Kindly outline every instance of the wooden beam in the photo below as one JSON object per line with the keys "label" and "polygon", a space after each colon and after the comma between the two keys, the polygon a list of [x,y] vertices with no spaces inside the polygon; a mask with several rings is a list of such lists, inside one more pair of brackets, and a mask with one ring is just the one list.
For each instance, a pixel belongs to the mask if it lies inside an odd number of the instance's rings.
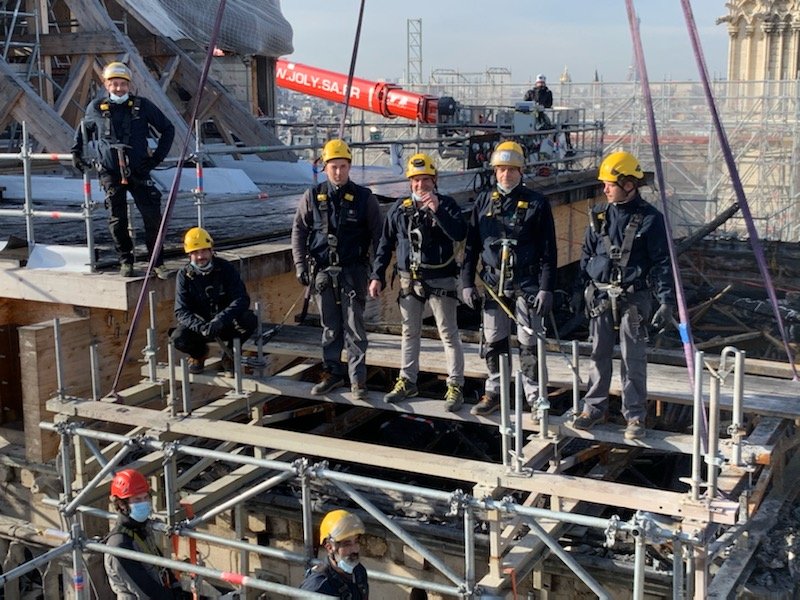
{"label": "wooden beam", "polygon": [[735,522],[739,503],[717,500],[692,503],[687,494],[648,489],[618,483],[595,481],[570,476],[535,473],[526,478],[509,474],[503,465],[358,442],[270,428],[252,427],[244,424],[186,416],[165,419],[162,412],[137,407],[74,399],[62,400],[55,398],[46,403],[48,410],[69,416],[146,427],[158,431],[224,441],[235,441],[241,444],[270,448],[341,461],[395,470],[476,483],[488,487],[500,487],[534,493],[541,493],[616,507],[643,510],[676,518],[689,518],[697,521],[731,524]]}
{"label": "wooden beam", "polygon": [[111,31],[79,31],[77,32],[63,32],[51,33],[40,36],[40,47],[43,56],[91,56],[104,54],[125,52],[125,49]]}

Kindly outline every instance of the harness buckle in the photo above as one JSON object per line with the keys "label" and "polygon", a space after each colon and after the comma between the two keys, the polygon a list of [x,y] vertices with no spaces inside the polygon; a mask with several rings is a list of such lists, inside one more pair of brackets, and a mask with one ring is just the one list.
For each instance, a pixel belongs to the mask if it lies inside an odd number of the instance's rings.
{"label": "harness buckle", "polygon": [[614,260],[620,260],[622,257],[622,248],[615,245],[613,245],[608,248],[608,253],[609,259]]}

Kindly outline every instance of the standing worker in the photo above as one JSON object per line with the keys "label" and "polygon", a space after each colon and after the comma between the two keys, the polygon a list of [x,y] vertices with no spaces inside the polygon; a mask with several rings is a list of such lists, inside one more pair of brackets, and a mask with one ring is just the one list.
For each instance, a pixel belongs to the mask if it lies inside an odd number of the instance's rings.
{"label": "standing worker", "polygon": [[[104,86],[109,95],[93,101],[88,105],[83,122],[88,136],[97,135],[98,160],[96,164],[100,183],[106,194],[106,208],[110,211],[109,224],[111,234],[120,262],[120,274],[124,277],[133,277],[134,247],[128,230],[127,191],[131,193],[144,223],[146,246],[151,257],[155,247],[161,221],[161,195],[150,175],[151,171],[162,162],[170,150],[175,132],[174,127],[158,107],[146,98],[130,94],[131,70],[122,62],[111,62],[103,71]],[[74,167],[83,172],[92,166],[85,161],[83,154],[84,142],[82,130],[78,126],[71,151]],[[157,276],[165,280],[169,274],[159,254],[154,263]],[[148,149],[148,138],[151,128],[159,134],[158,144],[151,156]]]}
{"label": "standing worker", "polygon": [[179,326],[170,335],[177,349],[190,355],[188,362],[190,374],[203,373],[205,360],[208,356],[208,342],[218,341],[223,348],[222,366],[224,371],[233,371],[232,346],[235,338],[245,341],[252,335],[258,324],[257,316],[249,309],[250,298],[239,274],[230,262],[215,255],[213,249],[213,240],[205,228],[193,227],[186,232],[184,239],[184,248],[190,262],[177,273],[174,311]]}
{"label": "standing worker", "polygon": [[[107,546],[148,554],[157,557],[163,556],[154,538],[149,519],[152,508],[149,485],[143,475],[135,469],[125,469],[118,472],[113,479],[110,490],[110,500],[114,508],[119,514],[118,522],[106,539]],[[171,600],[181,597],[180,584],[171,570],[146,563],[105,553],[104,566],[110,585],[118,600]]]}
{"label": "standing worker", "polygon": [[418,395],[417,383],[423,311],[426,301],[431,307],[444,348],[448,371],[447,390],[445,396],[445,410],[455,412],[463,405],[464,357],[457,321],[458,294],[456,277],[458,273],[454,244],[465,240],[467,225],[454,198],[436,193],[436,169],[430,156],[420,153],[412,156],[407,163],[406,176],[410,181],[411,197],[398,200],[390,209],[384,222],[382,235],[378,247],[368,292],[373,299],[379,297],[386,284],[386,274],[395,246],[397,250],[396,268],[400,279],[399,306],[402,319],[401,362],[400,373],[392,391],[384,396],[385,403],[396,403]]}
{"label": "standing worker", "polygon": [[545,74],[539,74],[537,77],[533,88],[529,89],[526,93],[524,99],[526,101],[533,101],[545,108],[551,108],[553,105],[553,98],[552,91],[547,87]]}
{"label": "standing worker", "polygon": [[[381,233],[381,214],[377,199],[368,188],[356,184],[349,179],[352,156],[349,146],[342,139],[332,139],[325,144],[322,155],[327,180],[307,190],[300,202],[293,221],[291,242],[297,280],[304,286],[312,286],[322,325],[323,373],[321,380],[311,390],[311,395],[323,395],[345,384],[345,373],[349,371],[352,395],[357,399],[366,399],[366,352],[368,343],[364,320],[369,270],[369,253],[375,251]],[[340,359],[343,348],[347,349],[348,365],[347,370]]]}
{"label": "standing worker", "polygon": [[[506,141],[499,144],[492,154],[490,163],[494,169],[497,186],[483,192],[476,200],[471,214],[461,275],[463,301],[472,308],[478,309],[480,301],[475,285],[475,277],[479,258],[482,265],[480,278],[491,291],[483,302],[482,321],[486,344],[485,357],[489,373],[483,397],[471,410],[472,414],[487,415],[497,410],[500,403],[500,355],[510,356],[511,325],[516,321],[524,392],[530,404],[538,397],[536,335],[544,335],[543,318],[551,311],[557,260],[554,221],[549,203],[542,195],[526,187],[522,180],[525,160],[522,147],[516,142]],[[515,314],[513,322],[507,312]],[[507,311],[498,304],[503,301]]]}
{"label": "standing worker", "polygon": [[[652,315],[652,325],[657,329],[663,329],[673,321],[674,291],[667,237],[663,215],[640,196],[639,189],[645,182],[643,172],[637,159],[628,152],[619,151],[608,155],[600,165],[598,179],[602,182],[608,203],[593,208],[584,239],[580,264],[583,281],[587,281],[584,297],[589,316],[592,348],[589,382],[582,413],[575,419],[574,426],[579,429],[588,429],[607,418],[609,388],[612,374],[612,355],[618,329],[622,361],[622,411],[627,424],[623,437],[630,440],[646,437],[646,345],[648,337],[646,326]],[[652,296],[653,292],[661,304],[653,316]]]}
{"label": "standing worker", "polygon": [[363,523],[358,516],[345,510],[339,509],[327,513],[320,526],[320,543],[326,550],[327,559],[324,565],[312,568],[307,574],[300,587],[302,589],[336,597],[342,600],[368,600],[369,592],[366,568],[360,563],[360,540],[365,531]]}

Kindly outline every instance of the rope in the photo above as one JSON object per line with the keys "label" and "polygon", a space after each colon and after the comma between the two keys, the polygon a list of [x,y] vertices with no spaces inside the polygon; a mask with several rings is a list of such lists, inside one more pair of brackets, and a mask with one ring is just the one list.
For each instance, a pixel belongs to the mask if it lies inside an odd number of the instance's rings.
{"label": "rope", "polygon": [[720,144],[741,211],[745,221],[752,249],[766,288],[778,326],[789,363],[792,370],[794,383],[800,381],[792,352],[789,345],[788,338],[778,304],[776,293],[767,265],[764,253],[742,185],[727,137],[721,122],[710,86],[706,64],[700,43],[697,29],[689,0],[681,0],[688,31],[708,105]]}
{"label": "rope", "polygon": [[350,102],[352,81],[353,81],[356,62],[359,44],[365,4],[365,0],[361,0],[359,14],[351,59],[346,88],[343,111],[338,134],[339,139],[343,139]]}
{"label": "rope", "polygon": [[[188,154],[188,149],[191,135],[189,131],[186,136],[177,163],[177,168],[166,203],[155,245],[150,258],[145,276],[134,311],[126,340],[112,386],[111,394],[116,395],[121,376],[144,305],[150,282],[150,276],[154,268],[155,260],[162,250],[169,220],[177,198],[183,164]],[[220,0],[213,30],[210,37],[200,79],[198,83],[198,90],[194,98],[192,113],[189,123],[196,123],[200,104],[207,79],[214,50],[221,26],[226,0]]]}

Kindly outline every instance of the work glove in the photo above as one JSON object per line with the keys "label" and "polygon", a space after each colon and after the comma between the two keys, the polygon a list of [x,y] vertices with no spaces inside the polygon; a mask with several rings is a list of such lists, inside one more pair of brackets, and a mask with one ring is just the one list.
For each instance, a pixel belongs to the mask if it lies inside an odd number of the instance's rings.
{"label": "work glove", "polygon": [[72,163],[73,167],[83,174],[91,165],[84,160],[80,152],[72,152]]}
{"label": "work glove", "polygon": [[553,302],[553,293],[545,290],[540,290],[536,295],[533,303],[533,307],[537,315],[543,317],[551,311]]}
{"label": "work glove", "polygon": [[296,278],[300,285],[304,287],[308,287],[310,283],[310,277],[305,265],[297,265],[296,268]]}
{"label": "work glove", "polygon": [[672,305],[662,303],[652,317],[651,324],[655,329],[660,331],[664,329],[674,321]]}
{"label": "work glove", "polygon": [[576,290],[572,295],[570,299],[570,309],[573,314],[578,315],[583,313],[585,306],[585,301],[584,294],[583,290]]}
{"label": "work glove", "polygon": [[224,327],[222,322],[219,318],[214,318],[203,326],[202,333],[204,337],[214,339],[220,336]]}
{"label": "work glove", "polygon": [[464,303],[473,310],[477,310],[479,303],[480,299],[476,289],[473,287],[465,287],[462,291],[462,298]]}

